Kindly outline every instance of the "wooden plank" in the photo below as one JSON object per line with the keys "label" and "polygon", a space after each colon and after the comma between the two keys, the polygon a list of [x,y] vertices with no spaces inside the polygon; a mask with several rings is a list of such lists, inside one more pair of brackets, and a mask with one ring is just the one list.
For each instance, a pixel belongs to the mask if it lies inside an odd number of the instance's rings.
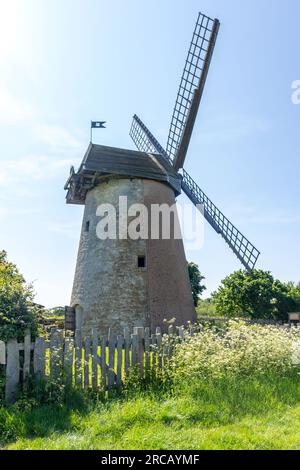
{"label": "wooden plank", "polygon": [[35,341],[33,366],[35,374],[39,374],[43,379],[45,376],[46,353],[46,347],[44,338],[37,337]]}
{"label": "wooden plank", "polygon": [[50,337],[50,375],[53,377],[58,377],[62,373],[63,357],[63,342],[64,338],[62,330],[52,329]]}
{"label": "wooden plank", "polygon": [[164,341],[162,349],[162,366],[165,370],[168,366],[169,360],[169,345],[170,347],[168,340]]}
{"label": "wooden plank", "polygon": [[95,391],[98,387],[98,350],[99,346],[98,335],[98,331],[95,329],[93,329],[92,336],[93,336],[92,343],[92,385]]}
{"label": "wooden plank", "polygon": [[174,330],[173,325],[169,325],[168,330],[168,335],[171,336],[174,334]]}
{"label": "wooden plank", "polygon": [[125,362],[125,372],[126,374],[130,366],[130,342],[131,344],[130,337],[130,331],[128,327],[125,327],[124,330],[124,346],[125,352],[124,350]]}
{"label": "wooden plank", "polygon": [[73,338],[67,337],[65,338],[64,347],[64,372],[66,379],[69,384],[72,384],[73,374],[73,362],[74,346],[74,342]]}
{"label": "wooden plank", "polygon": [[89,386],[89,364],[90,354],[91,342],[90,338],[87,337],[85,340],[84,357],[84,384],[85,388],[88,388]]}
{"label": "wooden plank", "polygon": [[116,341],[116,337],[110,330],[109,337],[109,342],[108,346],[109,356],[109,360],[108,381],[108,387],[110,390],[113,386],[115,382],[115,373],[114,369],[115,365],[115,355]]}
{"label": "wooden plank", "polygon": [[145,369],[146,375],[149,374],[150,368],[150,328],[146,327],[145,330],[144,344],[145,348]]}
{"label": "wooden plank", "polygon": [[25,389],[26,387],[26,383],[30,374],[30,368],[31,348],[31,334],[30,330],[27,329],[25,332],[24,341],[24,353],[23,374],[23,385]]}
{"label": "wooden plank", "polygon": [[132,334],[131,337],[131,366],[135,368],[138,363],[138,335],[136,334]]}
{"label": "wooden plank", "polygon": [[5,397],[6,404],[10,404],[14,402],[17,396],[18,388],[20,377],[20,365],[18,344],[16,339],[8,340],[7,347],[7,355],[6,374]]}
{"label": "wooden plank", "polygon": [[58,373],[59,364],[58,345],[58,334],[57,330],[53,329],[52,328],[50,335],[50,376],[53,377],[57,377]]}
{"label": "wooden plank", "polygon": [[106,357],[106,351],[107,341],[106,336],[102,336],[101,339],[101,380],[103,391],[106,391],[107,385],[107,376]]}
{"label": "wooden plank", "polygon": [[158,366],[160,370],[162,367],[162,352],[163,354],[162,347],[162,336],[160,332],[158,333],[156,333],[156,342],[157,346],[158,362]]}
{"label": "wooden plank", "polygon": [[157,349],[156,338],[156,334],[152,334],[151,337],[151,349],[152,353],[151,370],[151,374],[155,376],[156,372],[157,364]]}
{"label": "wooden plank", "polygon": [[133,332],[133,334],[136,334],[143,338],[144,336],[144,327],[134,327]]}
{"label": "wooden plank", "polygon": [[124,339],[122,335],[118,335],[117,338],[117,385],[120,386],[122,385],[122,374],[123,356],[123,349]]}
{"label": "wooden plank", "polygon": [[78,386],[82,386],[82,341],[81,332],[80,330],[76,330],[75,339],[75,381]]}
{"label": "wooden plank", "polygon": [[6,347],[4,342],[2,341],[0,341],[0,365],[5,365],[6,363]]}
{"label": "wooden plank", "polygon": [[139,366],[140,376],[142,377],[144,374],[144,336],[145,332],[143,327],[136,327],[134,330],[138,337],[137,357],[137,363]]}
{"label": "wooden plank", "polygon": [[59,371],[61,374],[63,365],[64,349],[64,331],[62,330],[57,330],[57,334],[58,352],[57,350],[58,358]]}
{"label": "wooden plank", "polygon": [[179,330],[179,338],[181,342],[184,340],[184,327],[182,326],[180,326],[178,332]]}

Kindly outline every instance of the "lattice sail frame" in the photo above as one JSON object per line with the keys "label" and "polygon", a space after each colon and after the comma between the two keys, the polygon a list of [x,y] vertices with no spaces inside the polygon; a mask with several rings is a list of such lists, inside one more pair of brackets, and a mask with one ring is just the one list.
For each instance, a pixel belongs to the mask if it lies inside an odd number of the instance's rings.
{"label": "lattice sail frame", "polygon": [[201,13],[199,13],[181,79],[171,121],[168,139],[166,147],[166,151],[173,162],[174,168],[178,170],[183,167],[184,162],[193,129],[204,88],[215,45],[220,25],[217,19],[214,20]]}
{"label": "lattice sail frame", "polygon": [[[255,247],[229,220],[215,205],[200,188],[186,171],[183,169],[182,180],[182,189],[195,206],[202,205],[204,209],[204,217],[219,235],[220,234],[247,270],[252,271],[254,268],[260,253]],[[157,153],[163,156],[170,163],[170,159],[167,153],[142,121],[135,115],[133,121],[130,132],[130,136],[137,147],[140,151]]]}

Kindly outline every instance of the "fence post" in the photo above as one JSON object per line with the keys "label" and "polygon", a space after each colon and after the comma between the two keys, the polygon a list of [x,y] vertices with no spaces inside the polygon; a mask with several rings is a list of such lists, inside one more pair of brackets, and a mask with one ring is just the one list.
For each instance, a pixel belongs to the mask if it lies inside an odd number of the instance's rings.
{"label": "fence post", "polygon": [[136,334],[138,338],[137,355],[137,362],[139,366],[140,376],[143,377],[144,371],[144,338],[145,334],[144,327],[135,327],[134,330],[134,334]]}
{"label": "fence post", "polygon": [[161,369],[162,367],[162,336],[160,327],[157,327],[156,330],[156,339],[158,358],[158,368]]}
{"label": "fence post", "polygon": [[18,346],[17,339],[13,339],[8,341],[7,346],[7,354],[6,377],[5,400],[8,405],[14,402],[17,394],[20,376],[20,372],[19,351]]}
{"label": "fence post", "polygon": [[118,335],[117,338],[117,385],[120,386],[122,385],[122,372],[123,354],[123,349],[124,339],[122,335]]}
{"label": "fence post", "polygon": [[125,372],[126,374],[130,366],[130,340],[131,342],[130,332],[128,327],[125,327],[124,330],[124,346],[125,352],[124,350],[125,362]]}
{"label": "fence post", "polygon": [[45,376],[45,364],[46,356],[45,351],[46,347],[44,338],[36,338],[35,342],[34,355],[34,373],[36,374],[40,374],[40,376],[44,378]]}
{"label": "fence post", "polygon": [[114,386],[115,380],[115,373],[114,369],[115,365],[115,355],[116,341],[117,339],[115,334],[110,330],[109,335],[108,351],[109,355],[109,361],[108,382],[108,389],[110,389]]}
{"label": "fence post", "polygon": [[92,332],[92,381],[92,385],[94,390],[96,390],[98,386],[98,346],[99,348],[98,331],[95,329],[93,329]]}
{"label": "fence post", "polygon": [[24,341],[24,353],[23,374],[23,387],[25,391],[27,387],[27,380],[29,376],[30,372],[31,346],[31,333],[29,329],[28,328],[25,332]]}
{"label": "fence post", "polygon": [[5,365],[6,363],[6,344],[2,341],[0,341],[0,365]]}
{"label": "fence post", "polygon": [[131,337],[131,366],[134,367],[138,364],[138,335],[136,334],[132,334]]}
{"label": "fence post", "polygon": [[82,342],[81,331],[76,329],[75,338],[75,384],[81,387],[82,385]]}
{"label": "fence post", "polygon": [[150,368],[150,328],[146,326],[145,331],[144,343],[145,357],[145,364],[146,376],[148,376]]}

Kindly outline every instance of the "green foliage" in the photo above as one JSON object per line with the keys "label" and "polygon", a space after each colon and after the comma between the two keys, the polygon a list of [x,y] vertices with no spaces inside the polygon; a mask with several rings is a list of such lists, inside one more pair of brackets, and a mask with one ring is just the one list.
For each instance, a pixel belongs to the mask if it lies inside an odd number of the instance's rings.
{"label": "green foliage", "polygon": [[205,278],[201,273],[199,269],[198,265],[192,262],[188,262],[188,271],[191,285],[192,293],[194,304],[196,307],[198,304],[199,298],[206,289],[206,287],[202,284],[201,283]]}
{"label": "green foliage", "polygon": [[212,318],[218,316],[219,316],[216,311],[216,306],[214,301],[211,297],[206,299],[199,299],[197,308],[196,309],[197,314],[198,318],[203,317],[208,317]]}
{"label": "green foliage", "polygon": [[70,384],[64,375],[65,374],[61,374],[56,377],[47,377],[46,379],[40,376],[31,377],[31,375],[27,381],[26,391],[21,392],[15,406],[21,410],[32,409],[44,405],[55,405],[56,407],[71,406],[79,406],[83,409],[85,401],[88,396],[87,392]]}
{"label": "green foliage", "polygon": [[193,449],[197,450],[220,449],[299,449],[300,417],[300,381],[296,371],[292,371],[280,379],[276,374],[270,374],[260,377],[211,379],[206,381],[195,379],[192,384],[182,383],[173,394],[158,395],[148,392],[122,399],[116,398],[106,403],[95,403],[84,409],[66,405],[62,407],[45,405],[29,410],[22,411],[15,407],[6,410],[0,408],[0,445],[10,449],[33,449],[122,450]]}
{"label": "green foliage", "polygon": [[64,317],[65,313],[65,308],[61,306],[57,306],[57,307],[50,308],[48,309],[44,309],[42,313],[43,313],[44,316],[56,318],[60,317]]}
{"label": "green foliage", "polygon": [[300,309],[300,281],[298,284],[292,283],[294,282],[290,282],[286,284],[286,286],[289,292],[289,294],[293,300],[294,301],[296,310],[299,311]]}
{"label": "green foliage", "polygon": [[0,254],[0,339],[6,341],[11,338],[15,337],[19,338],[23,337],[25,329],[30,328],[34,337],[37,331],[37,314],[36,309],[33,303],[33,287],[30,285],[26,285],[24,278],[19,272],[16,266],[7,260],[7,256],[5,251],[1,251]]}
{"label": "green foliage", "polygon": [[[300,330],[293,328],[288,330],[271,326],[247,325],[243,322],[227,320],[222,328],[199,328],[193,337],[187,337],[185,343],[178,343],[178,336],[171,336],[172,345],[176,345],[174,357],[166,368],[160,372],[156,365],[150,368],[146,379],[139,379],[137,368],[133,369],[127,378],[123,389],[111,395],[108,400],[98,400],[97,396],[65,385],[63,377],[47,383],[42,380],[29,382],[27,390],[15,405],[8,409],[0,408],[0,446],[9,449],[74,449],[90,450],[185,449],[205,450],[212,449],[299,449],[300,417],[300,387],[299,374],[300,352]],[[163,344],[168,339],[164,335]]]}
{"label": "green foliage", "polygon": [[295,367],[295,363],[300,363],[300,330],[296,328],[286,329],[274,326],[248,325],[244,322],[229,320],[227,325],[219,328],[207,326],[202,326],[199,332],[192,337],[187,336],[184,343],[177,347],[171,362],[175,381],[180,380],[188,381],[197,378],[205,380],[216,378],[262,375],[275,372],[278,376],[283,375]]}
{"label": "green foliage", "polygon": [[287,320],[287,313],[295,308],[295,303],[290,294],[288,287],[278,280],[274,279],[270,272],[259,270],[255,270],[251,272],[245,270],[241,270],[233,273],[223,280],[217,292],[214,293],[212,297],[216,304],[216,308],[217,312],[228,317],[249,317],[255,319],[264,319]]}

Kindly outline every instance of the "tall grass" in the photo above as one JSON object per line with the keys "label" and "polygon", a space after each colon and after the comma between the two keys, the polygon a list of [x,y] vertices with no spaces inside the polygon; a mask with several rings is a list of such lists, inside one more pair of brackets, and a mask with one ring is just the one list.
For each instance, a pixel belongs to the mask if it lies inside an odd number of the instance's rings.
{"label": "tall grass", "polygon": [[152,370],[152,380],[140,381],[133,372],[121,390],[108,400],[101,401],[97,396],[84,395],[75,390],[69,390],[62,405],[46,404],[35,406],[22,401],[9,409],[0,408],[0,445],[18,449],[300,449],[300,371],[297,357],[300,330],[293,329],[289,331],[275,327],[251,326],[234,322],[224,329],[204,328],[192,338],[186,338],[186,342],[177,346],[176,351],[168,368],[161,375]]}

